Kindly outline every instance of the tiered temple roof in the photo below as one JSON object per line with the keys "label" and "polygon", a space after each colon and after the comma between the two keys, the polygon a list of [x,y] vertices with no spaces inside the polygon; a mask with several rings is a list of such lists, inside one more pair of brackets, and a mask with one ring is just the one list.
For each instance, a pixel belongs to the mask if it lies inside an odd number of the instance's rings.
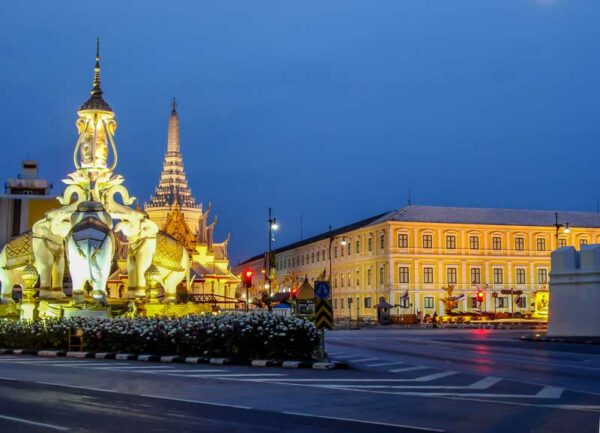
{"label": "tiered temple roof", "polygon": [[183,159],[180,149],[180,135],[179,120],[176,108],[176,102],[173,98],[172,109],[169,120],[168,135],[168,143],[159,184],[155,189],[154,194],[146,205],[146,209],[150,208],[169,207],[177,206],[181,209],[190,208],[200,208],[202,205],[196,204],[195,200],[189,187],[184,168]]}

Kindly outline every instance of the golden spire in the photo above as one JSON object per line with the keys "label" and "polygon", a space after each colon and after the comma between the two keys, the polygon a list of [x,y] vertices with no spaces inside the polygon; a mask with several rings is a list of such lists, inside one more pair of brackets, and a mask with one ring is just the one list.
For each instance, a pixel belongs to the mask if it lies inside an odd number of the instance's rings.
{"label": "golden spire", "polygon": [[102,98],[103,92],[100,86],[101,81],[100,78],[100,42],[98,37],[97,40],[96,60],[94,70],[94,76],[93,85],[90,98],[81,106],[80,110],[98,110],[112,112],[111,108],[106,101]]}
{"label": "golden spire", "polygon": [[93,88],[91,92],[92,95],[102,95],[102,91],[100,87],[100,55],[99,51],[100,43],[99,36],[97,39],[96,64],[95,62]]}

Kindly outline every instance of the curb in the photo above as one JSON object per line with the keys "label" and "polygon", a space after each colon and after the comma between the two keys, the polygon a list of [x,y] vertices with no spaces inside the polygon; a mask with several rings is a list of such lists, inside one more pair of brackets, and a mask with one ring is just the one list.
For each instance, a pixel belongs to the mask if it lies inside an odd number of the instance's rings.
{"label": "curb", "polygon": [[209,361],[209,359],[204,357],[186,357],[184,360],[185,363],[192,364],[208,363]]}
{"label": "curb", "polygon": [[[200,364],[207,363],[213,365],[248,365],[248,363],[234,363],[234,359],[228,358],[186,357],[175,355],[169,355],[163,356],[148,354],[116,353],[112,352],[84,352],[53,350],[10,349],[0,348],[0,355],[35,355],[47,357],[62,357],[86,359],[92,358],[99,359],[109,359],[148,362]],[[257,359],[250,362],[251,367],[261,368],[270,367],[291,368],[295,369],[300,368],[312,368],[318,370],[349,369],[348,362],[336,361],[314,362],[310,361],[290,360],[285,361],[269,359]]]}
{"label": "curb", "polygon": [[16,355],[37,355],[38,353],[38,351],[37,350],[27,349],[15,349],[11,351],[13,352],[12,353]]}
{"label": "curb", "polygon": [[281,366],[283,368],[295,368],[293,369],[302,368],[310,368],[312,367],[312,363],[303,361],[299,361],[292,360],[288,361],[284,361]]}
{"label": "curb", "polygon": [[327,362],[316,362],[312,364],[312,369],[319,370],[323,370],[344,369],[348,369],[350,365],[346,362],[336,361],[329,361]]}
{"label": "curb", "polygon": [[161,356],[160,358],[160,362],[167,363],[183,363],[185,360],[185,358],[180,356],[172,355],[170,356]]}
{"label": "curb", "polygon": [[211,358],[210,357],[209,362],[211,365],[229,365],[233,363],[232,359],[228,358]]}
{"label": "curb", "polygon": [[108,352],[99,352],[95,354],[95,358],[98,359],[115,359],[116,355],[116,353]]}
{"label": "curb", "polygon": [[524,341],[540,342],[563,343],[577,344],[598,345],[600,344],[600,337],[550,337],[538,335],[525,335],[518,338]]}
{"label": "curb", "polygon": [[161,361],[161,357],[156,355],[144,354],[140,355],[138,355],[137,360],[139,361],[152,362],[156,362]]}
{"label": "curb", "polygon": [[115,359],[120,360],[135,360],[139,357],[137,355],[125,353],[118,353],[117,355],[116,353]]}
{"label": "curb", "polygon": [[276,360],[252,360],[251,362],[251,366],[254,367],[276,367],[280,366],[283,362]]}
{"label": "curb", "polygon": [[69,351],[71,352],[66,352],[66,357],[75,358],[93,358],[95,354],[96,353],[90,352],[79,352]]}
{"label": "curb", "polygon": [[37,355],[39,356],[54,357],[65,357],[67,352],[65,351],[44,350],[43,350],[39,351],[38,351]]}

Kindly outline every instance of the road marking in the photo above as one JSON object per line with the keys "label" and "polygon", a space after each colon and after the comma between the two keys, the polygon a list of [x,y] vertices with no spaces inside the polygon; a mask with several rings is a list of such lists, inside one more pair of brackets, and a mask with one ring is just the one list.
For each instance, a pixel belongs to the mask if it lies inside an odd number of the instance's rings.
{"label": "road marking", "polygon": [[252,410],[252,408],[248,406],[244,406],[231,404],[218,403],[198,400],[178,398],[173,397],[159,396],[148,394],[141,394],[140,397],[150,398],[162,400],[176,401],[181,402],[199,404],[214,406],[223,407],[242,409],[248,410]]}
{"label": "road marking", "polygon": [[[86,362],[82,363],[60,362],[49,364],[44,364],[46,365],[56,367],[72,367],[76,368],[85,367],[90,367],[107,366],[107,363]],[[122,367],[112,367],[115,368],[124,368],[132,364],[122,363],[116,364],[111,364],[111,366],[124,366]]]}
{"label": "road marking", "polygon": [[230,370],[214,369],[207,370],[199,369],[190,369],[188,370],[171,370],[167,372],[163,370],[159,371],[139,371],[138,373],[158,374],[165,373],[173,376],[178,375],[186,376],[190,373],[211,373],[226,372]]}
{"label": "road marking", "polygon": [[327,388],[347,388],[350,386],[353,388],[368,389],[429,389],[433,390],[440,389],[454,389],[477,390],[483,390],[491,387],[502,380],[502,379],[494,377],[487,377],[466,386],[457,386],[449,385],[451,386],[418,385],[331,385],[325,384],[320,386]]}
{"label": "road marking", "polygon": [[[219,378],[223,377],[225,378],[234,377],[238,377],[242,378],[246,377],[250,378],[257,377],[267,377],[284,376],[288,376],[285,374],[229,374],[220,374],[211,374],[187,375],[184,377],[195,377],[212,378],[210,377]],[[177,375],[170,372],[164,374],[171,375]]]}
{"label": "road marking", "polygon": [[378,367],[382,366],[399,365],[403,365],[406,363],[400,362],[381,362],[383,363],[368,364],[367,367]]}
{"label": "road marking", "polygon": [[388,370],[389,372],[396,373],[413,371],[427,369],[430,367],[418,366],[414,366],[416,367],[410,367],[395,369]]}
{"label": "road marking", "polygon": [[355,379],[349,378],[345,379],[341,378],[285,378],[263,379],[256,379],[256,381],[290,382],[344,382],[351,383],[358,382],[356,383],[365,382],[384,382],[388,383],[397,382],[425,382],[432,381],[436,379],[458,374],[456,371],[448,371],[409,379],[373,379],[359,378]]}
{"label": "road marking", "polygon": [[364,358],[360,359],[360,358],[358,359],[353,359],[348,361],[351,362],[366,362],[379,360],[379,358]]}
{"label": "road marking", "polygon": [[535,395],[539,398],[553,398],[557,399],[561,397],[563,392],[564,392],[564,388],[553,386],[546,386]]}
{"label": "road marking", "polygon": [[281,412],[284,414],[295,416],[307,417],[321,419],[350,422],[370,425],[379,426],[391,427],[398,428],[408,428],[416,430],[434,432],[445,432],[445,430],[440,429],[409,425],[364,420],[341,417],[328,416],[309,414],[297,412]]}
{"label": "road marking", "polygon": [[116,370],[120,371],[133,370],[146,370],[153,369],[151,370],[162,369],[173,369],[176,367],[172,366],[121,366],[123,367],[118,366],[112,367],[114,366],[104,366],[102,367],[94,367],[94,369],[107,370]]}
{"label": "road marking", "polygon": [[61,431],[68,431],[69,429],[68,427],[60,426],[52,424],[38,422],[21,418],[14,417],[0,414],[0,419],[17,422],[23,423],[25,424],[38,426]]}
{"label": "road marking", "polygon": [[[479,393],[456,393],[434,392],[416,392],[412,391],[402,392],[378,390],[360,389],[348,385],[346,386],[339,386],[335,389],[342,390],[373,393],[376,393],[408,396],[431,397],[447,397],[451,398],[455,397],[494,398],[538,399],[556,399],[560,398],[563,390],[559,388],[560,392],[554,389],[546,391],[545,388],[540,391],[536,394],[501,394]],[[315,385],[315,387],[326,387],[323,385]],[[551,388],[558,388],[552,386]]]}

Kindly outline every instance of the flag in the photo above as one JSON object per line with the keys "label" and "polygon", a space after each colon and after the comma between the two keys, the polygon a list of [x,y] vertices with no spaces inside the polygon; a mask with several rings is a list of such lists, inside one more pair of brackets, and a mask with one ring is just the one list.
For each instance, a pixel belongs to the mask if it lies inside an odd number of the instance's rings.
{"label": "flag", "polygon": [[458,301],[459,301],[465,298],[465,294],[464,292],[462,293],[453,300]]}
{"label": "flag", "polygon": [[409,298],[409,294],[407,289],[403,295],[402,295],[400,299],[403,300],[408,300]]}

